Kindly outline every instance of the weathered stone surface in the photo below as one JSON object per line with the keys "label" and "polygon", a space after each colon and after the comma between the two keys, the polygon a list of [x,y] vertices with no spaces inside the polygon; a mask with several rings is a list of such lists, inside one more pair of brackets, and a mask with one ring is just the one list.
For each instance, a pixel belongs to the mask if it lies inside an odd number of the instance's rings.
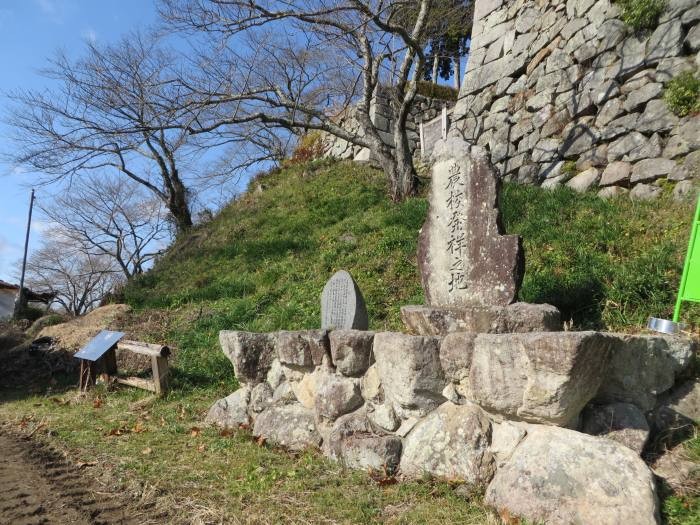
{"label": "weathered stone surface", "polygon": [[400,462],[402,447],[402,440],[396,436],[381,436],[356,433],[347,437],[342,441],[340,454],[343,462],[348,468],[381,472],[390,475],[396,471]]}
{"label": "weathered stone surface", "polygon": [[311,447],[318,447],[321,443],[321,437],[316,429],[313,412],[298,404],[290,404],[277,407],[271,407],[265,410],[256,418],[253,429],[253,435],[257,438],[261,437],[273,444],[281,446],[294,451],[299,451]]}
{"label": "weathered stone surface", "polygon": [[293,390],[291,383],[287,382],[284,382],[279,384],[277,388],[273,391],[272,404],[277,405],[282,405],[294,403],[298,402]]}
{"label": "weathered stone surface", "polygon": [[449,334],[443,338],[440,348],[440,360],[443,371],[447,380],[455,382],[460,382],[468,377],[476,334],[467,332],[458,332]]}
{"label": "weathered stone surface", "polygon": [[609,186],[600,190],[597,194],[599,198],[603,199],[607,199],[620,197],[628,194],[630,190],[617,186]]}
{"label": "weathered stone surface", "polygon": [[694,182],[690,180],[685,180],[677,183],[673,191],[673,196],[675,201],[681,201],[690,200],[695,198],[697,194],[697,190]]}
{"label": "weathered stone surface", "polygon": [[640,201],[653,200],[661,196],[662,190],[660,187],[641,183],[634,186],[630,192],[630,199]]}
{"label": "weathered stone surface", "polygon": [[236,377],[241,384],[256,384],[266,380],[266,376],[275,357],[275,347],[276,335],[234,331],[221,331],[218,336],[222,350],[232,363]]}
{"label": "weathered stone surface", "polygon": [[500,511],[538,523],[559,524],[579,523],[609,525],[632,523],[639,525],[656,525],[660,522],[654,475],[636,453],[624,446],[609,440],[603,440],[570,430],[536,425],[527,425],[527,435],[506,463],[500,467],[487,489],[485,501]]}
{"label": "weathered stone surface", "polygon": [[603,173],[600,182],[600,186],[606,186],[624,184],[629,181],[631,170],[631,164],[627,162],[615,161],[608,164]]}
{"label": "weathered stone surface", "polygon": [[455,332],[496,333],[527,332],[556,331],[561,329],[561,316],[557,308],[551,305],[545,304],[514,303],[505,307],[446,308],[423,306],[406,306],[401,308],[401,317],[409,332],[419,335],[444,335]]}
{"label": "weathered stone surface", "polygon": [[381,385],[381,380],[378,369],[375,362],[368,370],[361,379],[361,392],[364,399],[368,401],[382,402],[383,398],[383,389]]}
{"label": "weathered stone surface", "polygon": [[623,136],[609,145],[608,150],[608,160],[612,162],[623,158],[626,154],[635,149],[643,146],[647,140],[643,134],[635,131]]}
{"label": "weathered stone surface", "polygon": [[663,444],[667,449],[693,435],[695,431],[695,425],[700,423],[700,382],[696,379],[689,379],[659,397],[658,404],[650,418],[657,443],[657,448],[661,449]]}
{"label": "weathered stone surface", "polygon": [[247,386],[243,386],[230,395],[215,402],[206,416],[205,423],[210,424],[229,429],[236,429],[241,426],[245,426],[250,424],[250,418],[248,414],[248,408],[251,392],[251,388]]}
{"label": "weathered stone surface", "polygon": [[271,404],[273,396],[273,390],[267,382],[263,382],[256,385],[252,390],[250,396],[249,411],[256,413],[260,413]]}
{"label": "weathered stone surface", "polygon": [[505,305],[512,303],[516,296],[522,279],[524,262],[521,237],[503,235],[497,205],[498,181],[489,165],[485,152],[479,148],[469,148],[468,144],[460,139],[449,139],[436,146],[436,162],[433,169],[429,214],[419,236],[418,257],[423,286],[428,304],[443,306]]}
{"label": "weathered stone surface", "polygon": [[[559,150],[559,154],[565,158],[573,158],[591,149],[599,140],[599,133],[583,120],[569,125],[563,130],[564,141]],[[592,119],[588,119],[588,123]]]}
{"label": "weathered stone surface", "polygon": [[273,390],[273,391],[285,380],[284,371],[278,359],[274,359],[271,364],[268,372],[266,378],[267,382]]}
{"label": "weathered stone surface", "polygon": [[578,192],[584,192],[591,188],[597,182],[600,177],[600,171],[595,168],[589,168],[571,179],[566,185],[570,188]]}
{"label": "weathered stone surface", "polygon": [[668,175],[674,170],[676,163],[672,160],[661,158],[656,158],[654,159],[648,159],[640,161],[634,164],[632,168],[632,172],[630,180],[632,184],[640,182],[652,181]]}
{"label": "weathered stone surface", "polygon": [[680,20],[673,20],[666,23],[660,24],[654,31],[649,40],[647,49],[648,53],[646,59],[647,64],[657,62],[665,57],[681,55],[683,36],[683,30]]}
{"label": "weathered stone surface", "polygon": [[389,432],[393,432],[398,428],[401,423],[391,406],[387,404],[381,404],[377,405],[371,405],[368,407],[367,416],[370,422],[381,429]]}
{"label": "weathered stone surface", "polygon": [[440,339],[433,337],[411,336],[398,333],[383,332],[375,334],[374,351],[378,373],[383,382],[384,394],[402,420],[413,415],[423,416],[445,401],[442,395],[446,382],[441,366],[439,354]]}
{"label": "weathered stone surface", "polygon": [[322,328],[327,330],[342,329],[351,329],[368,330],[368,317],[364,299],[359,288],[350,274],[346,271],[340,270],[331,277],[324,287],[321,298],[321,322]]}
{"label": "weathered stone surface", "polygon": [[679,121],[678,117],[671,112],[663,100],[650,100],[647,104],[644,112],[637,121],[637,126],[640,132],[659,132],[670,131],[677,125]]}
{"label": "weathered stone surface", "polygon": [[656,158],[660,156],[662,152],[662,142],[659,134],[655,133],[646,142],[646,143],[630,151],[623,159],[632,162],[645,159]]}
{"label": "weathered stone surface", "polygon": [[569,424],[596,394],[616,339],[596,332],[549,332],[551,333],[480,335],[475,339],[469,382],[471,399],[489,412],[502,415],[508,418],[561,426]]}
{"label": "weathered stone surface", "polygon": [[663,90],[663,85],[660,83],[648,83],[636,90],[629,93],[625,101],[624,106],[625,111],[630,112],[635,110],[652,99],[659,97]]}
{"label": "weathered stone surface", "polygon": [[370,332],[357,330],[333,330],[329,335],[331,355],[333,364],[341,374],[351,377],[358,377],[365,373],[373,361],[372,350],[374,336],[374,332]]}
{"label": "weathered stone surface", "polygon": [[662,336],[636,336],[620,334],[615,337],[619,342],[612,347],[611,358],[595,400],[599,403],[623,402],[634,404],[644,411],[652,409],[656,402],[656,396],[668,390],[674,385],[676,378],[684,372],[692,361],[696,344],[690,339],[682,337]]}
{"label": "weathered stone surface", "polygon": [[358,379],[347,378],[339,375],[329,373],[321,375],[317,383],[315,403],[315,411],[317,417],[332,421],[343,415],[351,412],[363,405],[364,401],[360,392],[360,383]]}
{"label": "weathered stone surface", "polygon": [[328,355],[330,351],[329,346],[328,333],[324,330],[309,330],[305,331],[282,331],[278,333],[276,345],[277,353],[278,358],[281,364],[301,368],[312,368],[321,364],[324,356]]}
{"label": "weathered stone surface", "polygon": [[614,403],[606,405],[587,405],[582,414],[582,432],[587,434],[606,438],[617,442],[641,454],[649,436],[649,426],[643,412],[633,404],[625,403]]}
{"label": "weathered stone surface", "polygon": [[491,439],[491,424],[482,410],[474,404],[458,405],[446,402],[417,424],[406,437],[401,464],[401,472],[408,476],[419,477],[426,473],[436,476],[453,480],[457,479],[476,484],[488,482],[493,475],[495,468],[493,457],[489,450]]}
{"label": "weathered stone surface", "polygon": [[697,25],[690,29],[684,41],[685,46],[689,48],[692,52],[697,53],[700,49],[700,25]]}

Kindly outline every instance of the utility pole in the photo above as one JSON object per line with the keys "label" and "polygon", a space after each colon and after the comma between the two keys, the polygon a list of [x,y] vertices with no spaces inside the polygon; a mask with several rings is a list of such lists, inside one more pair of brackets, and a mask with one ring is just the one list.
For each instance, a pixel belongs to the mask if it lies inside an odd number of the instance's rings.
{"label": "utility pole", "polygon": [[31,194],[26,232],[24,251],[20,285],[19,295],[15,304],[15,311],[14,313],[16,320],[22,312],[25,300],[24,295],[24,284],[29,240],[32,216],[33,206],[35,199],[35,190],[32,188]]}

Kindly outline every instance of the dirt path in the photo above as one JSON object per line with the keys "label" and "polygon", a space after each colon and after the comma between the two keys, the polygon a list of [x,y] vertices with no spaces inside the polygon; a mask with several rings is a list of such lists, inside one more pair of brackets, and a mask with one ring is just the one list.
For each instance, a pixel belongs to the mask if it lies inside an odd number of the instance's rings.
{"label": "dirt path", "polygon": [[58,454],[25,438],[18,437],[0,430],[0,523],[18,525],[51,524],[118,524],[128,525],[147,522],[149,516],[139,515],[132,502],[125,501],[122,496],[99,492],[95,481],[84,471],[70,464]]}

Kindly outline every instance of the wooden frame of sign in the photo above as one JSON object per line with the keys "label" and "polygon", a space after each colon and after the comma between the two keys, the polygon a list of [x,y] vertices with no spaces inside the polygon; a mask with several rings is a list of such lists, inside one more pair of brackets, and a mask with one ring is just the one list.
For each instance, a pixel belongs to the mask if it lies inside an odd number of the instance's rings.
{"label": "wooden frame of sign", "polygon": [[166,346],[151,344],[135,341],[124,340],[117,343],[116,347],[121,350],[151,357],[152,380],[134,377],[116,377],[116,382],[118,383],[151,391],[160,396],[167,392],[170,372],[169,369],[168,357],[170,354],[170,349]]}

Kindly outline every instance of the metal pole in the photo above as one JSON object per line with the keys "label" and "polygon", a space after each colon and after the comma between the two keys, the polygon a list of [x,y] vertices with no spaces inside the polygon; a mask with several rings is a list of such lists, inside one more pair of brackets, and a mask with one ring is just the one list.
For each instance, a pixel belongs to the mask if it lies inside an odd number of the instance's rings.
{"label": "metal pole", "polygon": [[24,284],[29,240],[32,216],[34,200],[35,200],[35,190],[32,188],[29,210],[25,241],[23,260],[20,284],[19,296],[16,304],[15,313],[15,317],[17,317],[23,305],[24,295]]}

